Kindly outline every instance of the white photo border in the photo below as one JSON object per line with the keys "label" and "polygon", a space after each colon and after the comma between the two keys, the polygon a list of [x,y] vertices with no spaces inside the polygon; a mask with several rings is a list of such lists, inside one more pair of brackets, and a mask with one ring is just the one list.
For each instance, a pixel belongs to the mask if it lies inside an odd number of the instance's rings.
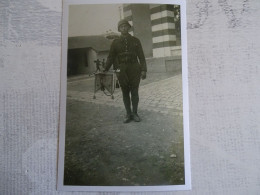
{"label": "white photo border", "polygon": [[[187,52],[186,11],[186,0],[139,0],[70,0],[63,0],[62,17],[62,56],[61,67],[60,100],[59,129],[58,162],[57,187],[57,190],[62,191],[75,191],[118,192],[129,192],[166,191],[170,191],[191,190],[191,177],[190,154],[190,144],[189,121],[189,105],[188,82],[188,69]],[[68,35],[68,27],[69,5],[86,4],[118,4],[121,3],[130,3],[165,4],[173,4],[180,5],[181,11],[181,25],[182,69],[182,81],[183,103],[183,123],[184,145],[184,151],[185,185],[177,185],[143,186],[69,186],[63,184],[64,176],[65,141],[66,115],[67,74],[67,55],[68,41],[67,43]]]}

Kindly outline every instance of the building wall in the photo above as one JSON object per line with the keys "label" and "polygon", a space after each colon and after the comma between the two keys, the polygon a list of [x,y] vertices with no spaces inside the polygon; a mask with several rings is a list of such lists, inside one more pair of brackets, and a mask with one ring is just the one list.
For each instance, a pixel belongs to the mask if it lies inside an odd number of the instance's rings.
{"label": "building wall", "polygon": [[151,57],[153,56],[153,52],[152,38],[151,24],[150,15],[149,4],[133,4],[131,5],[132,13],[132,20],[134,25],[133,28],[133,35],[140,39],[144,52],[145,56],[147,57]]}
{"label": "building wall", "polygon": [[[179,35],[177,32],[175,22],[174,5],[160,4],[125,4],[123,9],[124,13],[124,18],[130,22],[132,26],[131,33],[135,36],[139,38],[142,43],[143,48],[146,58],[150,59],[147,61],[148,71],[153,72],[161,72],[177,70],[181,68],[175,68],[181,66],[181,49],[179,38]],[[179,56],[178,59],[168,60],[168,62],[166,58],[172,56]],[[157,60],[152,60],[149,58],[161,58]],[[157,63],[157,67],[155,67],[155,63]],[[177,33],[178,35],[178,40],[177,37]]]}
{"label": "building wall", "polygon": [[94,50],[90,48],[89,47],[88,54],[88,68],[86,73],[89,74],[90,74],[96,71],[96,66],[94,62],[97,58],[97,52]]}
{"label": "building wall", "polygon": [[153,49],[153,55],[154,57],[158,57],[171,56],[171,48],[176,45],[176,35],[174,18],[173,5],[169,5],[151,4],[150,7],[151,21],[152,27],[152,31],[153,39],[152,37]]}
{"label": "building wall", "polygon": [[94,62],[97,58],[97,54],[96,53],[93,49],[89,48],[82,48],[78,49],[72,49],[68,50],[68,72],[67,70],[68,76],[74,75],[85,74],[89,74],[95,71],[96,70]]}
{"label": "building wall", "polygon": [[182,61],[181,56],[167,56],[169,57],[164,57],[150,58],[146,59],[147,64],[147,68],[149,72],[157,73],[174,72],[181,72],[182,70]]}

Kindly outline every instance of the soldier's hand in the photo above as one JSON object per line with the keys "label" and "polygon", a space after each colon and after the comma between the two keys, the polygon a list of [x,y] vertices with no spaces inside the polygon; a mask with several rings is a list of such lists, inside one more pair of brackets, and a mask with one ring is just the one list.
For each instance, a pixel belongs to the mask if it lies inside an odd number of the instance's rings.
{"label": "soldier's hand", "polygon": [[143,71],[141,73],[141,78],[142,80],[146,79],[146,73],[147,72]]}

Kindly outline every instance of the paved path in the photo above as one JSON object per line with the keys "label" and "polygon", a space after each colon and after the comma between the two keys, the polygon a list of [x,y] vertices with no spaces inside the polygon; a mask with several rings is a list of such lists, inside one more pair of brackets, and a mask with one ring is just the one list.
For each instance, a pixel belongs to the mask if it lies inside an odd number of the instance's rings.
{"label": "paved path", "polygon": [[[140,98],[139,103],[139,108],[144,110],[153,111],[165,114],[174,113],[182,116],[182,83],[181,74],[178,74],[169,78],[154,82],[141,86],[140,85],[139,94]],[[111,98],[105,95],[101,90],[96,93],[96,99],[92,99],[94,94],[92,90],[81,91],[73,89],[72,85],[76,85],[87,81],[89,84],[94,83],[94,78],[88,78],[88,79],[73,81],[68,82],[68,86],[67,97],[69,99],[87,102],[91,102],[97,104],[101,104],[118,107],[123,107],[122,96],[120,89],[116,89],[114,93],[114,99]]]}

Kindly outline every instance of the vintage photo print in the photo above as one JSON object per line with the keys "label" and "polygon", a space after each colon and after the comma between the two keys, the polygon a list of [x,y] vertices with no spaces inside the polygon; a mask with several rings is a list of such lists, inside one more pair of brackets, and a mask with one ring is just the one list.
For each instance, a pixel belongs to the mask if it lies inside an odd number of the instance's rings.
{"label": "vintage photo print", "polygon": [[111,2],[75,0],[63,0],[62,48],[61,89],[58,176],[57,189],[67,191],[162,191],[191,190],[189,131],[188,92],[188,77],[186,31],[186,5],[184,0],[160,1],[121,1]]}

